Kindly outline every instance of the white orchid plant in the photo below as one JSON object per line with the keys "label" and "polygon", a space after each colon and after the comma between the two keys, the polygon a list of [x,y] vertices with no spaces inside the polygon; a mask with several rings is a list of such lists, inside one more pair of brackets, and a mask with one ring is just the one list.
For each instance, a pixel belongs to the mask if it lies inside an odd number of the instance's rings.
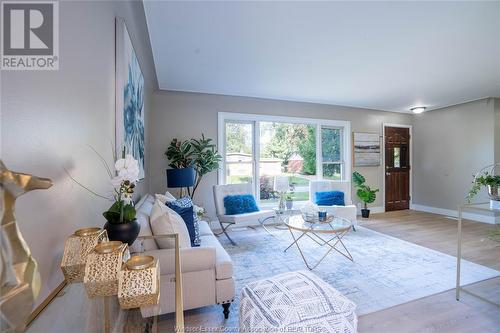
{"label": "white orchid plant", "polygon": [[136,211],[132,199],[135,187],[139,179],[139,166],[138,162],[132,155],[123,153],[121,158],[116,160],[114,167],[115,171],[113,173],[104,158],[98,154],[96,150],[92,148],[101,160],[107,171],[113,186],[113,194],[109,196],[99,194],[83,185],[74,178],[66,171],[71,179],[80,186],[96,196],[112,201],[114,202],[109,209],[103,213],[104,218],[110,223],[115,224],[128,223],[133,221],[136,215]]}
{"label": "white orchid plant", "polygon": [[108,222],[113,224],[130,222],[134,220],[136,215],[136,211],[132,201],[132,197],[136,183],[139,179],[139,167],[138,162],[132,155],[128,154],[124,158],[118,159],[115,163],[116,176],[110,180],[113,185],[115,193],[114,198],[114,203],[103,215]]}

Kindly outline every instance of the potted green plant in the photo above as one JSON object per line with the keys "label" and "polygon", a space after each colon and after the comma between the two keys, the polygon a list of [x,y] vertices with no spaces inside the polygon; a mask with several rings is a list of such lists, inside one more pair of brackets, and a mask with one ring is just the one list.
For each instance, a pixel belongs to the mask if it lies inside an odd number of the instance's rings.
{"label": "potted green plant", "polygon": [[205,138],[203,133],[201,139],[193,139],[182,141],[175,138],[172,140],[165,154],[169,161],[169,165],[172,169],[167,169],[167,180],[170,187],[181,187],[181,186],[170,186],[171,179],[176,185],[190,184],[182,187],[187,187],[188,194],[192,199],[202,179],[205,175],[218,169],[222,157],[218,153],[215,145],[210,138]]}
{"label": "potted green plant", "polygon": [[194,197],[195,192],[199,185],[203,177],[207,174],[219,169],[219,164],[222,160],[222,156],[218,152],[214,143],[212,139],[204,137],[204,133],[200,139],[191,139],[191,144],[193,148],[192,156],[193,160],[193,166],[196,172],[195,182],[192,193],[192,197]]}
{"label": "potted green plant", "polygon": [[[467,196],[467,201],[470,203],[472,199],[476,196],[483,187],[487,187],[488,191],[489,198],[493,201],[500,202],[500,190],[499,192],[500,184],[500,175],[494,175],[487,171],[475,175],[473,180],[471,188]],[[492,207],[495,206],[495,203],[492,203]]]}
{"label": "potted green plant", "polygon": [[192,146],[190,140],[183,141],[173,138],[165,154],[169,161],[169,166],[171,168],[166,170],[167,178],[167,187],[172,188],[180,188],[180,196],[182,196],[185,187],[189,196],[191,196],[191,191],[190,187],[194,185],[196,173],[193,167]]}
{"label": "potted green plant", "polygon": [[375,202],[376,197],[376,193],[380,189],[372,189],[367,185],[365,184],[366,180],[358,171],[354,171],[352,177],[353,175],[353,182],[356,188],[356,193],[358,197],[364,204],[364,209],[361,210],[362,216],[364,218],[369,218],[370,211],[368,208],[367,204]]}
{"label": "potted green plant", "polygon": [[289,211],[290,210],[293,208],[293,193],[289,193],[291,192],[285,194],[286,207]]}

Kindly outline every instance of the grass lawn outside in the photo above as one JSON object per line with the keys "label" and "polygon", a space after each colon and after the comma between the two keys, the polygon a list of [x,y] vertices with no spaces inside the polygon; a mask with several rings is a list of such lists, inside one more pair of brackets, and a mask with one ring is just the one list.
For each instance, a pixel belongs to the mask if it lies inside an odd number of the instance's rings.
{"label": "grass lawn outside", "polygon": [[[308,201],[309,199],[309,193],[307,192],[295,192],[293,195],[293,201]],[[264,203],[277,203],[279,202],[279,198],[274,198],[266,200],[262,200],[259,202]]]}
{"label": "grass lawn outside", "polygon": [[310,180],[304,177],[302,177],[299,175],[290,175],[289,178],[289,182],[299,186],[308,186],[310,181]]}

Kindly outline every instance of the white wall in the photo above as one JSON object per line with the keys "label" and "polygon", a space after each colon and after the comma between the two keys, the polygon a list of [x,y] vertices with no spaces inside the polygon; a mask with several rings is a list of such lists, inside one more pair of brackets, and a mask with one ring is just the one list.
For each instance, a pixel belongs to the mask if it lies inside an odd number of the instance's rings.
{"label": "white wall", "polygon": [[[423,113],[414,117],[413,128],[414,160],[413,173],[414,177],[413,196],[413,204],[450,210],[456,210],[458,205],[463,202],[470,188],[473,175],[482,168],[494,162],[494,145],[498,147],[500,143],[495,141],[495,135],[500,135],[500,131],[495,134],[495,124],[494,99],[483,99],[476,101]],[[477,201],[487,201],[484,190],[478,197]]]}
{"label": "white wall", "polygon": [[[411,124],[412,115],[336,106],[242,97],[167,91],[160,91],[153,94],[153,109],[151,119],[151,132],[155,134],[151,138],[151,193],[163,193],[166,189],[166,179],[165,170],[168,164],[164,153],[172,138],[186,139],[201,136],[201,133],[217,141],[217,112],[230,112],[327,119],[346,120],[351,121],[351,131],[372,132],[382,134],[382,123],[386,122],[390,123]],[[212,192],[212,187],[217,181],[217,173],[215,172],[205,177],[197,192],[195,201],[207,208],[210,215],[215,216]],[[367,177],[368,185],[382,189],[383,173],[382,166],[377,167],[370,167],[354,168]],[[371,206],[383,206],[383,193],[378,193],[377,201]]]}
{"label": "white wall", "polygon": [[[60,69],[56,71],[7,71],[1,73],[1,135],[2,160],[11,169],[50,178],[55,182],[50,190],[31,192],[17,199],[16,212],[20,229],[39,264],[42,280],[42,289],[38,302],[42,300],[64,279],[59,267],[65,238],[79,228],[87,226],[102,226],[105,221],[101,215],[110,203],[93,197],[73,183],[65,174],[63,168],[69,169],[71,173],[83,183],[101,193],[109,190],[107,175],[96,156],[86,145],[91,145],[112,163],[111,149],[114,145],[115,101],[115,16],[124,17],[145,78],[146,137],[150,129],[151,94],[157,85],[142,1],[60,1]],[[139,184],[136,193],[146,193],[149,187],[149,151],[146,151],[146,178]],[[145,145],[149,148],[149,137]]]}

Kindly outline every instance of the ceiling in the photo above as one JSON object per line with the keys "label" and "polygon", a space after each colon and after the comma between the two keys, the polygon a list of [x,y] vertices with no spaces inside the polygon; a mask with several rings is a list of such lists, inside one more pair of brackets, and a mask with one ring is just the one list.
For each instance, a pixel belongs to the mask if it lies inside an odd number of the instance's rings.
{"label": "ceiling", "polygon": [[160,89],[256,97],[349,106],[407,113],[412,106],[421,105],[434,109],[487,97],[500,97],[500,2],[236,2],[144,1],[144,5]]}

